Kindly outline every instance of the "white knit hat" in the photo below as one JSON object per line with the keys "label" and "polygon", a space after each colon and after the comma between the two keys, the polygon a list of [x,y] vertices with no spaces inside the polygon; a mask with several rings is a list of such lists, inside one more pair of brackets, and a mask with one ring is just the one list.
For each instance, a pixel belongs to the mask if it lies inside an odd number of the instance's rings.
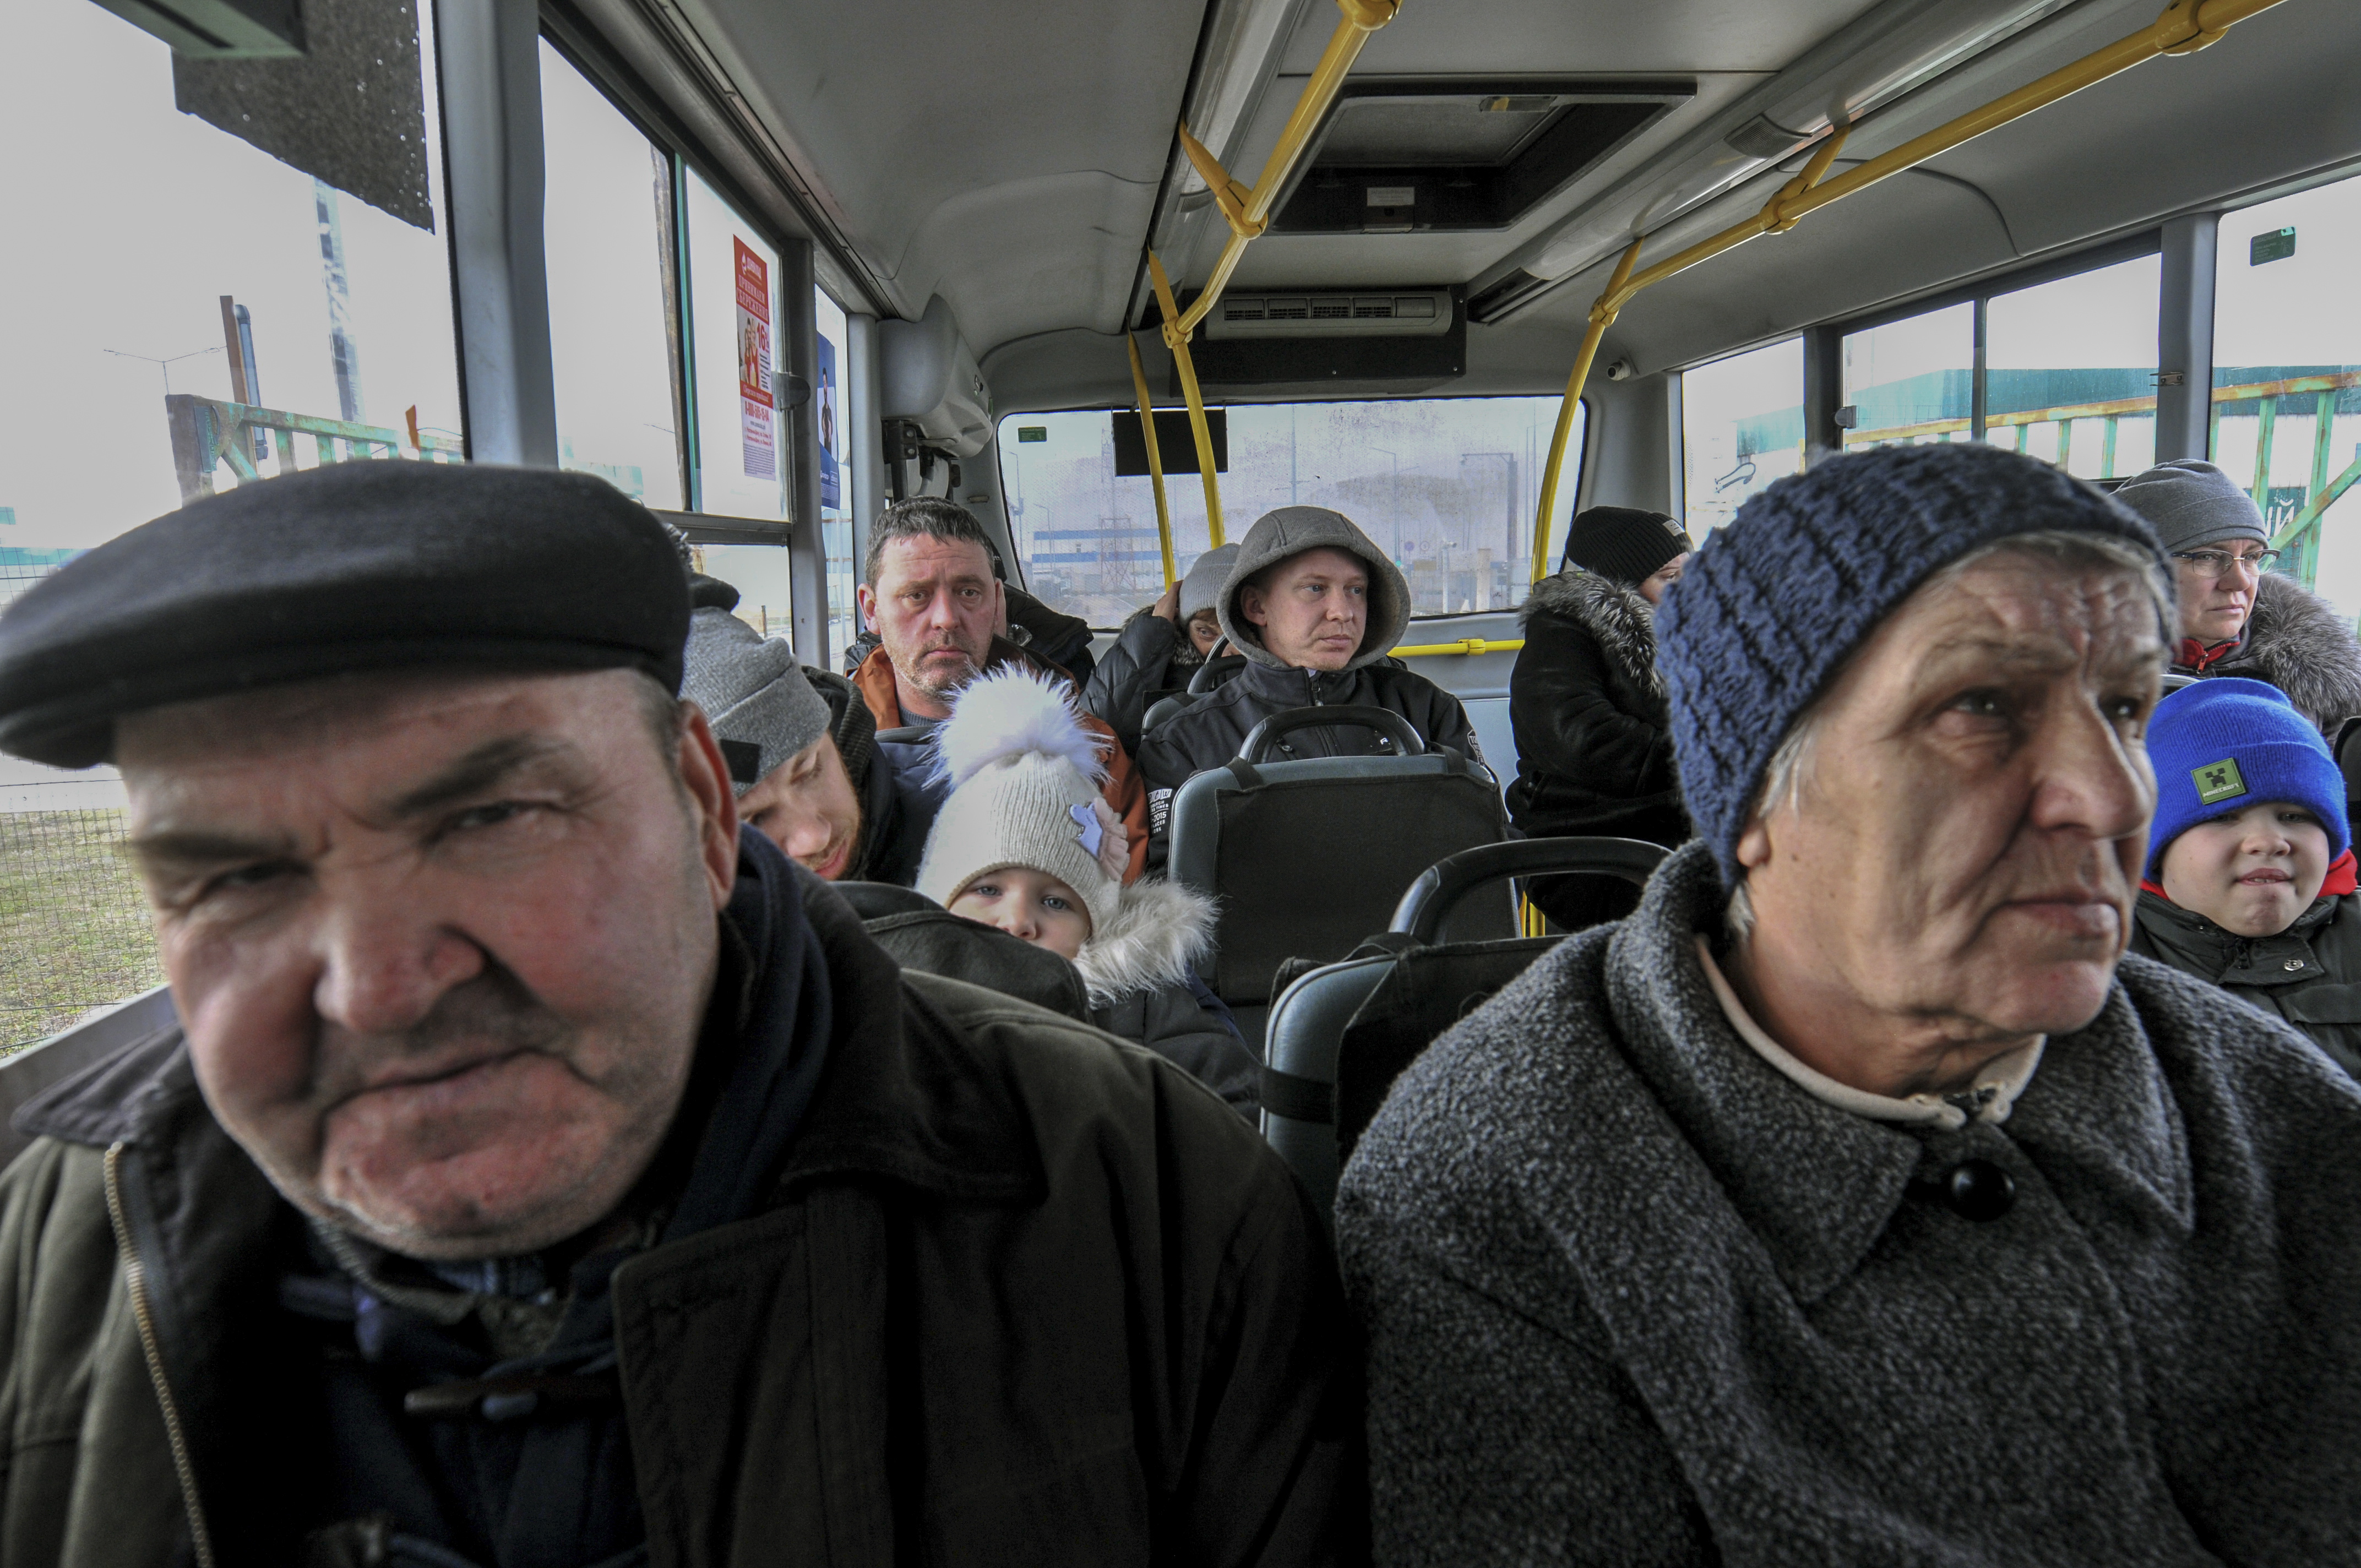
{"label": "white knit hat", "polygon": [[1082,895],[1095,934],[1108,927],[1121,894],[1120,873],[1106,830],[1114,817],[1098,795],[1105,773],[1100,740],[1084,728],[1060,684],[1012,664],[972,681],[954,699],[950,716],[934,731],[938,774],[952,785],[927,841],[916,886],[921,894],[947,907],[978,878],[1015,865],[1054,876]]}

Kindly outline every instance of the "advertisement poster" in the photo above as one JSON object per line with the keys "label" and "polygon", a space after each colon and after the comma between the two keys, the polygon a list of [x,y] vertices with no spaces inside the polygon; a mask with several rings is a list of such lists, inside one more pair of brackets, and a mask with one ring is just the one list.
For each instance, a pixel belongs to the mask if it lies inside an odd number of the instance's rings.
{"label": "advertisement poster", "polygon": [[838,395],[837,345],[823,333],[817,337],[818,362],[817,414],[818,431],[820,503],[824,508],[838,509],[843,505],[840,479],[839,433],[841,427],[837,407]]}
{"label": "advertisement poster", "polygon": [[777,479],[772,377],[772,334],[767,263],[742,241],[732,236],[736,280],[738,367],[741,395],[744,474],[752,478]]}

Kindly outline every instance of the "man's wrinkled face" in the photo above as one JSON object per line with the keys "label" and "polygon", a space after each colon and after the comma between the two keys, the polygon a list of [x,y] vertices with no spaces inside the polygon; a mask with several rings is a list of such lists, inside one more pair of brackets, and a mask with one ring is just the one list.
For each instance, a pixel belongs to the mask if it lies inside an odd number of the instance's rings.
{"label": "man's wrinkled face", "polygon": [[1322,546],[1280,561],[1239,588],[1239,608],[1246,620],[1259,628],[1266,649],[1290,666],[1334,673],[1344,669],[1359,651],[1367,622],[1369,585],[1367,566],[1349,553]]}
{"label": "man's wrinkled face", "polygon": [[860,838],[862,821],[860,802],[832,737],[824,733],[814,743],[774,769],[738,800],[740,818],[765,835],[789,855],[825,881],[840,880],[847,871]]}
{"label": "man's wrinkled face", "polygon": [[311,1213],[408,1256],[461,1258],[521,1253],[566,1239],[610,1212],[652,1159],[679,1104],[717,957],[717,916],[735,876],[735,819],[726,772],[702,717],[691,713],[660,751],[638,675],[602,674],[329,681],[167,708],[124,720],[116,736],[133,841],[201,1089],[217,1118],[291,1201]]}
{"label": "man's wrinkled face", "polygon": [[1740,839],[1759,931],[1781,925],[1784,951],[1805,950],[1825,992],[1872,1013],[1938,1022],[1964,1039],[2072,1031],[2097,1014],[2128,936],[2155,791],[2143,733],[2160,688],[2161,641],[2150,597],[2129,570],[2075,568],[2037,554],[2004,552],[1910,598],[1873,633],[1829,688],[1796,799],[1770,801]]}
{"label": "man's wrinkled face", "polygon": [[866,623],[876,632],[897,674],[911,687],[942,700],[956,692],[984,667],[1001,608],[1000,593],[983,547],[970,542],[923,535],[893,539],[883,547],[876,584],[862,586],[857,594]]}

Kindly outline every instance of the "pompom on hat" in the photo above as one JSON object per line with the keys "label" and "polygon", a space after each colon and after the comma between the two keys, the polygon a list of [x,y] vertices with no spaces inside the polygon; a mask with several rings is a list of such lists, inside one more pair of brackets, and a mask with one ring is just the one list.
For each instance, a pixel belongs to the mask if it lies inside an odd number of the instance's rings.
{"label": "pompom on hat", "polygon": [[1726,888],[1741,879],[1735,848],[1770,761],[1796,721],[1886,616],[1938,569],[1983,546],[2036,532],[2078,533],[2119,540],[2170,571],[2151,528],[2141,517],[2048,463],[1977,442],[1881,448],[1836,457],[1773,484],[1744,503],[1730,524],[1706,543],[1665,596],[1656,619],[1660,667],[1666,677],[1676,770],[1691,820],[1714,852]]}
{"label": "pompom on hat", "polygon": [[947,908],[977,879],[1009,867],[1027,867],[1062,881],[1083,899],[1094,935],[1106,931],[1115,913],[1126,861],[1120,823],[1099,794],[1106,772],[1099,740],[1083,727],[1061,685],[1013,665],[972,681],[953,700],[951,715],[936,729],[937,776],[952,786],[927,841],[915,889]]}
{"label": "pompom on hat", "polygon": [[2351,847],[2345,779],[2323,736],[2279,689],[2260,681],[2219,676],[2195,683],[2163,697],[2150,720],[2147,743],[2158,790],[2146,863],[2152,873],[2171,842],[2192,827],[2260,804],[2288,802],[2301,806],[2317,817],[2328,834],[2332,863]]}

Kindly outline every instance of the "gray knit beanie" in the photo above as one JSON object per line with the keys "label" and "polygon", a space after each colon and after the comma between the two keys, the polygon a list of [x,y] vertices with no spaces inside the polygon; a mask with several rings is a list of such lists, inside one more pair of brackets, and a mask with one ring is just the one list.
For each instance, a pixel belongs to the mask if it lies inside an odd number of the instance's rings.
{"label": "gray knit beanie", "polygon": [[1178,605],[1180,620],[1185,624],[1199,612],[1216,609],[1222,587],[1238,554],[1239,544],[1234,542],[1202,554],[1191,565],[1181,580]]}
{"label": "gray knit beanie", "polygon": [[2167,553],[2182,552],[2234,539],[2251,539],[2268,546],[2270,535],[2254,501],[2219,466],[2199,459],[2179,459],[2158,465],[2126,481],[2114,492],[2115,499],[2147,519]]}
{"label": "gray knit beanie", "polygon": [[1836,457],[1757,493],[1697,554],[1657,612],[1658,663],[1666,678],[1676,771],[1692,821],[1715,853],[1726,887],[1740,880],[1735,848],[1769,762],[1798,718],[1891,610],[1940,567],[1982,546],[2013,536],[2050,531],[2113,536],[2155,554],[2160,569],[2169,568],[2147,521],[2049,464],[1982,443],[1887,447]]}
{"label": "gray knit beanie", "polygon": [[767,639],[728,610],[708,605],[693,610],[686,645],[683,696],[697,701],[707,716],[728,763],[735,794],[741,796],[773,771],[829,731],[831,715],[827,702],[811,687],[785,639]]}

